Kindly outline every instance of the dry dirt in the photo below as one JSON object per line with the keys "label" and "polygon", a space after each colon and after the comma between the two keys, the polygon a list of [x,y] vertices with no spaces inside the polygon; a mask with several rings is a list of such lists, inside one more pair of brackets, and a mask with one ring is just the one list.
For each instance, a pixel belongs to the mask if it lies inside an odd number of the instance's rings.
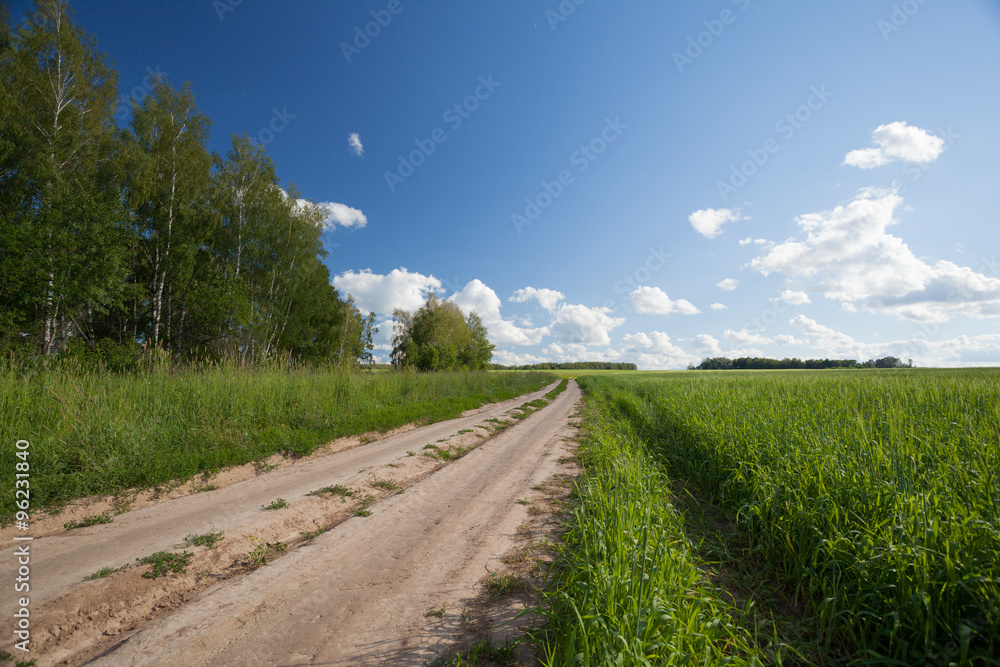
{"label": "dry dirt", "polygon": [[[91,500],[31,527],[31,654],[39,665],[423,665],[454,649],[458,641],[484,630],[469,609],[482,609],[484,575],[510,571],[531,538],[531,528],[545,523],[541,493],[552,480],[574,475],[571,417],[581,396],[572,380],[566,390],[545,407],[519,420],[517,408],[552,388],[472,411],[455,420],[399,431],[369,443],[367,438],[337,441],[315,455],[289,463],[276,457],[271,471],[245,466],[206,480],[126,498]],[[193,554],[185,573],[143,578],[150,568],[135,561],[157,551]],[[61,524],[107,511],[114,522],[66,531]],[[214,548],[188,545],[184,537],[216,531],[225,536]],[[9,594],[0,597],[0,617],[11,620],[16,600]],[[310,493],[333,484],[351,489],[352,497]],[[267,565],[253,566],[249,554],[256,548],[267,555]],[[493,604],[491,624],[514,616]],[[125,569],[95,580],[84,579],[105,567]],[[3,563],[15,563],[14,547],[3,549]],[[263,508],[281,497],[288,506],[270,511]],[[21,658],[4,632],[3,648]],[[452,461],[440,452],[457,453],[470,450]]]}

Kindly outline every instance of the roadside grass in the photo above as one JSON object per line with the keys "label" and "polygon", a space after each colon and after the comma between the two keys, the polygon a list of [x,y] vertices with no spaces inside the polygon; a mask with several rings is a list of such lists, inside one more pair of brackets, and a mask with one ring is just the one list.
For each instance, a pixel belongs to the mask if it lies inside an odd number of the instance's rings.
{"label": "roadside grass", "polygon": [[428,667],[472,667],[482,665],[497,665],[506,666],[519,664],[516,654],[520,641],[498,644],[489,636],[476,642],[472,647],[467,650],[444,656],[440,656],[428,663]]}
{"label": "roadside grass", "polygon": [[287,544],[280,542],[270,543],[251,535],[250,540],[252,546],[245,556],[244,564],[248,567],[254,569],[266,565],[269,559],[274,557],[278,553],[287,550]]}
{"label": "roadside grass", "polygon": [[358,492],[342,485],[338,484],[324,487],[314,490],[307,495],[331,495],[341,497],[342,502],[346,502],[346,499],[354,496]]}
{"label": "roadside grass", "polygon": [[[766,662],[798,660],[811,664],[868,664],[997,665],[1000,654],[1000,473],[1000,374],[996,369],[930,370],[887,371],[711,372],[580,377],[591,410],[598,411],[611,452],[641,451],[646,463],[670,475],[691,499],[677,501],[688,509],[690,534],[700,535],[698,551],[707,560],[706,567],[737,599],[745,632],[758,631],[757,647]],[[762,610],[788,607],[787,619],[767,619]],[[580,511],[590,511],[589,483],[584,485]],[[618,436],[604,428],[616,423]]]}
{"label": "roadside grass", "polygon": [[[30,441],[33,509],[53,509],[86,495],[117,495],[127,490],[153,488],[236,465],[257,462],[262,473],[271,455],[304,456],[337,437],[387,431],[411,422],[430,423],[452,418],[485,403],[507,400],[542,387],[553,378],[548,373],[366,373],[324,368],[276,368],[250,369],[221,364],[199,369],[167,368],[133,374],[97,373],[41,363],[25,368],[0,359],[0,434]],[[9,522],[17,509],[13,494],[0,495],[0,517]],[[0,477],[14,479],[16,457],[0,457]]]}
{"label": "roadside grass", "polygon": [[289,503],[283,498],[279,497],[270,503],[265,505],[261,505],[262,509],[267,510],[276,510],[284,508],[289,506]]}
{"label": "roadside grass", "polygon": [[128,564],[116,568],[107,566],[83,578],[86,581],[95,580],[109,576],[117,572],[122,571],[128,567]]}

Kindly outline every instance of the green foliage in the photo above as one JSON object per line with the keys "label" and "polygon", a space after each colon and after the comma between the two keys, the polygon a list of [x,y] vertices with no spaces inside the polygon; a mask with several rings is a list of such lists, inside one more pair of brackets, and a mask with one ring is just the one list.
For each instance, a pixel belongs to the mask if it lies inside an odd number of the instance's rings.
{"label": "green foliage", "polygon": [[[44,363],[24,366],[0,360],[0,431],[31,441],[32,507],[39,508],[94,494],[114,494],[133,488],[145,488],[267,458],[281,452],[307,453],[337,437],[387,430],[412,422],[432,422],[451,418],[487,402],[506,400],[544,386],[549,377],[538,374],[459,373],[432,375],[380,372],[354,372],[336,368],[246,368],[224,364],[195,369],[162,368],[121,376],[63,364],[50,367]],[[0,457],[0,477],[14,479],[16,457]],[[13,493],[0,495],[0,516],[11,516],[16,508]]]}
{"label": "green foliage", "polygon": [[1000,462],[1000,371],[979,369],[947,371],[918,370],[716,374],[675,374],[581,378],[581,384],[625,434],[608,445],[620,448],[631,442],[648,443],[646,457],[724,509],[756,554],[807,603],[807,621],[815,632],[814,650],[831,663],[852,659],[865,664],[990,664],[1000,652],[1000,508],[998,497]]}
{"label": "green foliage", "polygon": [[148,556],[135,559],[141,563],[151,565],[150,570],[141,575],[145,578],[157,578],[165,575],[170,572],[179,573],[186,573],[186,566],[188,565],[193,554],[185,550],[181,554],[161,551]]}
{"label": "green foliage", "polygon": [[398,309],[394,314],[395,327],[392,357],[394,365],[425,371],[458,370],[479,370],[486,369],[496,347],[488,339],[486,329],[478,315],[472,312],[466,319],[456,304],[450,301],[443,301],[431,292],[423,306],[414,315]]}
{"label": "green foliage", "polygon": [[289,359],[352,365],[372,362],[374,315],[363,315],[331,286],[321,238],[324,213],[288,184],[282,185],[272,158],[247,136],[235,136],[225,158],[207,151],[211,121],[198,110],[190,84],[177,89],[160,76],[150,79],[151,92],[132,106],[130,127],[123,131],[116,126],[117,76],[94,38],[78,28],[66,0],[38,0],[18,30],[10,32],[4,4],[0,18],[0,353],[27,360],[38,355],[72,359],[121,373],[167,360],[235,360],[244,366]]}
{"label": "green foliage", "polygon": [[209,549],[213,549],[217,543],[224,539],[224,535],[222,531],[211,531],[211,532],[199,535],[192,535],[190,534],[184,538],[189,545],[196,546],[205,546]]}
{"label": "green foliage", "polygon": [[903,363],[898,357],[888,357],[862,362],[852,359],[809,359],[804,361],[797,358],[786,358],[781,360],[757,357],[742,357],[738,358],[717,357],[704,359],[698,366],[689,365],[688,370],[772,370],[795,369],[824,369],[905,368],[912,367],[912,363]]}

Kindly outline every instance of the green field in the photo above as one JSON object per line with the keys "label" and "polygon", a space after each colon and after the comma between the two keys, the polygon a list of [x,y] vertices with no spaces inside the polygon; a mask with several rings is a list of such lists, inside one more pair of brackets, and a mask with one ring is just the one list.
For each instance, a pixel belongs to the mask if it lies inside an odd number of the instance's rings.
{"label": "green field", "polygon": [[[0,458],[0,478],[14,480],[16,462],[14,442],[21,439],[29,441],[31,507],[35,510],[94,494],[113,494],[134,488],[147,488],[225,467],[264,459],[273,454],[304,455],[336,437],[391,429],[407,423],[438,421],[458,416],[462,411],[538,389],[553,379],[550,374],[465,372],[428,374],[397,372],[364,372],[329,369],[248,369],[224,365],[190,370],[164,369],[134,374],[93,373],[57,367],[24,371],[9,364],[0,367],[0,423],[5,455]],[[0,501],[0,516],[9,520],[16,508],[12,482]]]}
{"label": "green field", "polygon": [[577,375],[588,396],[582,457],[586,470],[548,593],[548,664],[899,664],[963,665],[998,664],[1000,637],[1000,370],[953,370],[629,373]]}

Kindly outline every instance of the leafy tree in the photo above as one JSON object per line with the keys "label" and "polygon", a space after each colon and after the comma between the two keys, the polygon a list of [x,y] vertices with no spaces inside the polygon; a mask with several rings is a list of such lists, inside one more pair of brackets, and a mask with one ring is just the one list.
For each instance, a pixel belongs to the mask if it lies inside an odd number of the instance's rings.
{"label": "leafy tree", "polygon": [[431,292],[422,307],[413,315],[398,309],[394,312],[394,348],[392,354],[393,365],[414,368],[421,371],[471,369],[486,369],[496,347],[488,339],[486,329],[478,315],[473,312],[465,319],[456,303],[442,300]]}
{"label": "leafy tree", "polygon": [[117,75],[96,47],[96,41],[73,23],[65,0],[39,0],[11,38],[5,29],[0,41],[9,43],[0,60],[0,120],[7,143],[0,148],[0,298],[5,324],[35,343],[42,354],[56,353],[67,338],[76,335],[90,339],[92,317],[121,301],[127,243],[120,224],[123,214],[114,168],[117,146],[113,114],[116,107]]}

